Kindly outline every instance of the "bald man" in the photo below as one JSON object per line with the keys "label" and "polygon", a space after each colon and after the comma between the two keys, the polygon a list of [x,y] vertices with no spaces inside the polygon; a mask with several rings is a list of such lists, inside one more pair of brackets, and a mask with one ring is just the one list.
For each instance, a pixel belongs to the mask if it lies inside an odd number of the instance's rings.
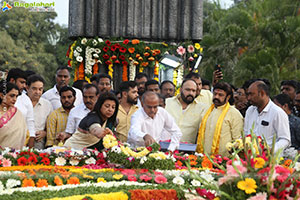
{"label": "bald man", "polygon": [[179,128],[176,124],[174,119],[166,110],[159,106],[159,98],[157,94],[151,91],[148,91],[142,95],[142,107],[132,115],[130,128],[128,138],[128,143],[135,147],[142,146],[147,146],[160,141],[163,134],[163,129],[170,133],[171,137],[171,142],[168,150],[173,151],[179,147],[179,142],[182,134]]}
{"label": "bald man", "polygon": [[244,124],[244,132],[247,136],[252,131],[258,136],[265,136],[267,144],[271,147],[272,145],[274,135],[276,139],[275,144],[275,152],[279,150],[279,149],[283,149],[289,146],[291,140],[290,135],[290,130],[289,126],[288,115],[279,107],[271,101],[269,94],[270,94],[269,87],[262,81],[256,81],[249,86],[247,93],[247,98],[249,103],[253,105],[247,109]]}

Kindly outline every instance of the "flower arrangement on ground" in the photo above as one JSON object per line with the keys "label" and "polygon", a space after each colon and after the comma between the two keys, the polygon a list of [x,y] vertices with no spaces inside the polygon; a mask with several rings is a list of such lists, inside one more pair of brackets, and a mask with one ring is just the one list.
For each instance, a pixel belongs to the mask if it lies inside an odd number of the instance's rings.
{"label": "flower arrangement on ground", "polygon": [[103,144],[107,151],[107,158],[111,163],[118,164],[125,168],[129,168],[152,169],[174,169],[175,165],[174,164],[176,160],[171,154],[158,151],[160,147],[160,144],[155,143],[150,146],[146,147],[142,147],[135,149],[133,149],[127,144],[118,143],[116,138],[111,135],[106,135],[103,139]]}
{"label": "flower arrangement on ground", "polygon": [[[228,145],[228,148],[234,153],[231,159],[226,162],[226,167],[213,163],[226,173],[219,175],[217,184],[212,184],[201,178],[197,179],[203,184],[203,187],[198,189],[198,194],[208,199],[213,199],[211,198],[205,197],[203,191],[208,191],[209,190],[215,191],[214,195],[209,196],[219,197],[222,199],[246,199],[250,200],[259,199],[300,199],[300,179],[299,164],[297,160],[299,156],[294,161],[281,159],[280,158],[281,151],[274,153],[274,146],[271,148],[260,138],[252,134],[251,136],[244,137],[240,140]],[[243,158],[240,157],[240,152],[243,152]]]}

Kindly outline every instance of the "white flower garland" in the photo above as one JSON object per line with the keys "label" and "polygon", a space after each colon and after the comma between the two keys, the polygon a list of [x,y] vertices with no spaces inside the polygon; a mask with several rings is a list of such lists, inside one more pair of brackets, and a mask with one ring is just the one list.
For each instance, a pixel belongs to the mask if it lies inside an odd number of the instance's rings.
{"label": "white flower garland", "polygon": [[129,79],[130,81],[134,81],[135,76],[136,72],[136,66],[134,65],[134,61],[133,59],[130,63],[129,68]]}
{"label": "white flower garland", "polygon": [[51,186],[45,187],[25,187],[21,188],[9,189],[3,190],[5,188],[0,180],[0,195],[8,194],[12,194],[15,192],[22,192],[49,191],[60,191],[65,189],[83,187],[91,187],[89,186],[97,187],[101,187],[106,188],[124,186],[122,185],[130,186],[134,186],[132,185],[138,186],[155,185],[157,184],[145,183],[141,183],[137,182],[127,181],[123,180],[125,181],[116,182],[118,181],[107,182],[105,183],[103,182],[95,183],[87,182],[82,184],[74,185]]}

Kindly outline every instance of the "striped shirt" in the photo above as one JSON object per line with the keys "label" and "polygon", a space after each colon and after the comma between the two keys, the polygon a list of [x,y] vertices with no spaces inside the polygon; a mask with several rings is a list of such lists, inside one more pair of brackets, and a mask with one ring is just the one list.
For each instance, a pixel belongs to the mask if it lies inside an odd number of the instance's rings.
{"label": "striped shirt", "polygon": [[66,128],[67,121],[69,113],[69,112],[66,111],[61,107],[51,112],[52,113],[48,116],[47,123],[47,139],[46,146],[51,146],[56,145],[60,142],[56,140],[56,137],[57,133],[64,132]]}

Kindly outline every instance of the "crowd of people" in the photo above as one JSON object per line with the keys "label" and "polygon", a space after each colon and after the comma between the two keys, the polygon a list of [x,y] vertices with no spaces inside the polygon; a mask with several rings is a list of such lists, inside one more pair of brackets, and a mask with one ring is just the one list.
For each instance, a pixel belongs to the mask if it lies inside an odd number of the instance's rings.
{"label": "crowd of people", "polygon": [[56,84],[50,89],[44,92],[45,81],[42,76],[33,72],[28,73],[18,68],[11,69],[8,73],[6,80],[2,80],[0,84],[0,146],[20,149],[25,145],[36,148],[42,149],[58,145],[77,149],[90,148],[103,149],[102,139],[107,134],[114,134],[119,141],[129,143],[132,147],[146,146],[156,142],[170,140],[168,150],[173,151],[179,147],[180,143],[189,143],[196,144],[196,151],[202,153],[227,155],[226,143],[242,137],[242,132],[246,135],[253,133],[264,138],[270,146],[275,141],[275,151],[291,146],[300,151],[300,90],[299,83],[293,80],[281,81],[281,93],[271,99],[270,94],[271,85],[267,79],[255,79],[247,80],[241,87],[237,88],[230,84],[222,81],[222,71],[214,71],[212,84],[208,81],[201,78],[198,73],[191,72],[185,76],[181,86],[178,90],[172,81],[166,80],[160,83],[143,73],[138,73],[133,81],[121,82],[119,88],[112,89],[112,78],[107,74],[96,74],[90,79],[91,83],[84,81],[75,81],[72,88],[69,84],[71,76],[68,67],[61,66],[55,72]]}

